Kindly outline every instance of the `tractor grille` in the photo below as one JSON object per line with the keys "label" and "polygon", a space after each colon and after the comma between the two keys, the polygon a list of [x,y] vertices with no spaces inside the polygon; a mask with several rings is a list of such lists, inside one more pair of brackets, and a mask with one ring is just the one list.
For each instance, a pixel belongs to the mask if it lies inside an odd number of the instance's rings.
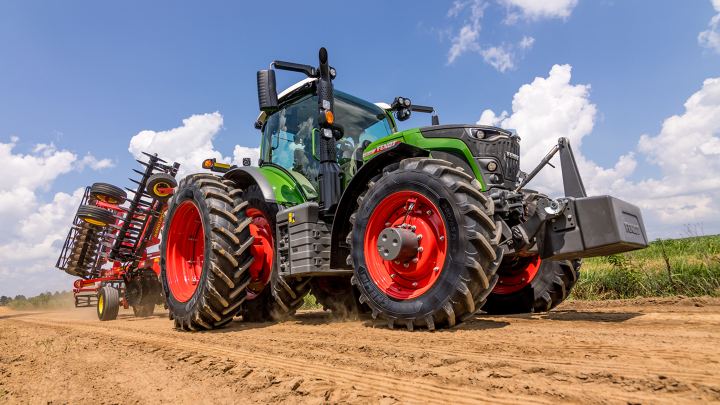
{"label": "tractor grille", "polygon": [[472,140],[473,146],[473,152],[476,157],[496,157],[500,162],[500,166],[503,170],[505,179],[516,182],[519,171],[519,158],[520,148],[517,139],[506,137],[497,137],[497,139],[488,141]]}

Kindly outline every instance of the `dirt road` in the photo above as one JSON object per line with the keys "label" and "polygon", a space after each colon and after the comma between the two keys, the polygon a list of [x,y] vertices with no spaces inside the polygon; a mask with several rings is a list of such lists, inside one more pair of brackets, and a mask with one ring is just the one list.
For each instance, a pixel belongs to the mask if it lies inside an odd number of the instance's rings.
{"label": "dirt road", "polygon": [[424,331],[388,330],[385,322],[364,317],[350,321],[336,321],[322,311],[304,311],[292,320],[277,324],[247,324],[238,320],[225,329],[202,333],[174,331],[165,311],[144,319],[134,318],[131,311],[121,311],[117,321],[99,322],[93,309],[76,309],[64,312],[14,312],[0,307],[0,403],[44,404],[87,403],[121,404],[270,403],[443,403],[464,404],[487,403],[697,403],[720,402],[720,299],[694,299],[670,298],[587,303],[569,302],[547,314],[508,316],[478,316],[452,330]]}

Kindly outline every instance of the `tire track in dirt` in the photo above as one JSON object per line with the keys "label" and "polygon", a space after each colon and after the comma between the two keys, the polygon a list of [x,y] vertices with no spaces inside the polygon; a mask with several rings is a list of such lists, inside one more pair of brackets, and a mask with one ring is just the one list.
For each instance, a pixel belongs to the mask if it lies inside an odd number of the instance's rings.
{"label": "tire track in dirt", "polygon": [[[508,395],[504,396],[481,394],[468,388],[441,386],[432,382],[405,381],[396,375],[363,370],[361,371],[335,366],[329,369],[326,365],[310,363],[264,353],[262,355],[263,365],[300,374],[309,374],[329,380],[385,394],[399,396],[404,400],[409,400],[416,403],[431,403],[444,404],[448,403],[448,398],[452,398],[452,403],[463,404],[482,404],[486,403],[505,404],[532,403],[551,404],[554,402],[534,397],[527,397],[519,395]],[[120,339],[147,342],[153,344],[163,344],[179,349],[215,356],[223,356],[237,360],[245,360],[258,357],[257,353],[213,345],[192,343],[186,340],[171,338],[155,333],[146,333],[130,332],[122,329],[54,322],[25,318],[16,320],[48,327],[70,329],[87,333],[95,333],[111,336],[115,339]]]}
{"label": "tire track in dirt", "polygon": [[[602,361],[597,359],[585,360],[577,360],[571,359],[559,360],[546,357],[532,355],[496,354],[491,352],[474,350],[470,348],[464,347],[453,350],[445,350],[423,347],[422,351],[440,356],[458,356],[458,349],[462,350],[462,357],[467,359],[485,363],[508,363],[530,367],[537,367],[539,363],[545,366],[555,366],[565,369],[570,368],[576,370],[586,369],[590,366],[596,370],[631,376],[643,374],[670,375],[683,378],[696,384],[708,384],[716,382],[717,375],[705,370],[696,370],[685,368],[679,371],[673,363],[679,361],[691,362],[695,364],[704,364],[708,359],[707,355],[701,353],[695,356],[686,354],[679,355],[677,351],[636,348],[628,349],[621,345],[613,345],[578,344],[570,346],[563,346],[564,350],[581,352],[587,355],[605,355],[609,353],[622,357],[625,362],[638,363],[632,360],[645,360],[649,358],[666,363],[652,366],[635,366],[631,364],[619,364],[615,361]],[[382,346],[377,340],[355,338],[352,345],[345,343],[327,343],[349,349],[362,345]],[[451,347],[460,343],[464,346],[475,343],[479,345],[489,343],[485,341],[474,342],[467,340],[461,341],[432,337],[433,342],[442,342]],[[284,336],[280,339],[285,343],[293,342],[297,343],[316,344],[317,340],[293,336]],[[398,350],[417,351],[417,341],[410,345],[397,341],[392,344]],[[243,332],[243,338],[250,340],[264,338],[265,334],[251,330]]]}
{"label": "tire track in dirt", "polygon": [[[116,322],[100,323],[89,313],[60,318],[50,313],[25,314],[11,319],[49,331],[58,328],[94,338],[106,336],[150,348],[166,345],[169,351],[192,352],[199,356],[224,357],[262,373],[294,375],[330,382],[346,395],[353,392],[374,393],[412,403],[552,403],[563,402],[586,403],[692,403],[720,401],[720,354],[713,350],[720,341],[720,308],[688,309],[671,314],[650,312],[639,315],[633,307],[631,312],[608,312],[572,313],[572,321],[565,312],[551,312],[545,315],[478,317],[452,330],[410,333],[403,330],[388,330],[382,322],[368,319],[338,322],[320,311],[302,313],[286,322],[271,324],[233,323],[230,327],[203,333],[178,332],[160,315],[142,319],[122,314]],[[588,323],[587,319],[611,319]]]}

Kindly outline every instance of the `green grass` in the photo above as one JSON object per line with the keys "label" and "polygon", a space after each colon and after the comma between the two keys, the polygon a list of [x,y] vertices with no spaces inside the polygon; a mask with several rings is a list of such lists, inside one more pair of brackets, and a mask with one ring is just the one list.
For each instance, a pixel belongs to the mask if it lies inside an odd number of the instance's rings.
{"label": "green grass", "polygon": [[318,303],[316,302],[316,298],[311,294],[309,294],[305,296],[303,305],[299,308],[302,310],[316,309],[320,309],[323,307]]}
{"label": "green grass", "polygon": [[53,298],[51,293],[40,294],[40,295],[26,299],[17,300],[13,300],[7,303],[7,308],[14,310],[49,310],[70,308],[74,307],[74,303],[73,299],[64,298]]}
{"label": "green grass", "polygon": [[588,300],[626,299],[638,297],[663,297],[679,295],[720,297],[720,235],[703,236],[697,228],[688,227],[684,230],[682,239],[659,239],[651,243],[647,249],[616,255],[585,259],[581,271],[580,278],[569,299]]}

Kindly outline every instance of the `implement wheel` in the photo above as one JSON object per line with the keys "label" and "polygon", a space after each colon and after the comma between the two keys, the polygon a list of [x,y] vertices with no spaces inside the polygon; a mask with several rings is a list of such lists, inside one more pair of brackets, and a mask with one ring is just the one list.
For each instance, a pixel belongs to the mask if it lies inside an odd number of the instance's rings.
{"label": "implement wheel", "polygon": [[90,191],[90,195],[95,198],[102,201],[112,204],[118,205],[122,205],[126,201],[127,195],[125,191],[115,186],[109,184],[103,183],[94,183],[91,187]]}
{"label": "implement wheel", "polygon": [[160,250],[161,254],[160,262],[164,293],[176,327],[191,330],[213,329],[228,324],[241,309],[241,305],[246,297],[246,287],[251,279],[248,269],[254,260],[249,247],[253,241],[249,228],[250,220],[243,209],[236,209],[232,195],[236,194],[233,183],[211,174],[193,174],[182,180],[169,202]]}
{"label": "implement wheel", "polygon": [[513,314],[537,312],[545,312],[555,307],[565,300],[578,280],[582,260],[545,261],[536,256],[505,260],[498,271],[499,281],[487,299],[487,303],[483,306],[482,310],[490,314]]}
{"label": "implement wheel", "polygon": [[111,224],[115,224],[116,220],[115,215],[110,211],[106,209],[99,207],[91,205],[84,205],[79,207],[77,214],[78,217],[87,223],[103,227]]}
{"label": "implement wheel", "polygon": [[115,320],[118,315],[120,302],[119,297],[118,290],[110,286],[103,286],[100,290],[98,296],[97,314],[100,321],[106,321]]}
{"label": "implement wheel", "polygon": [[252,279],[247,288],[248,297],[243,306],[242,316],[244,321],[253,322],[263,322],[279,320],[295,313],[302,305],[305,297],[310,291],[308,284],[310,278],[290,277],[282,277],[278,275],[274,260],[275,256],[275,246],[276,216],[279,209],[278,205],[266,201],[259,187],[252,184],[243,191],[242,198],[247,217],[253,219],[249,226],[251,234],[254,238],[251,248],[255,260],[249,269]]}
{"label": "implement wheel", "polygon": [[155,305],[154,303],[150,304],[140,304],[133,307],[133,312],[135,317],[148,317],[152,315],[154,313]]}
{"label": "implement wheel", "polygon": [[165,202],[171,198],[173,195],[162,191],[162,189],[171,189],[177,187],[177,180],[172,176],[165,173],[157,173],[150,176],[147,183],[146,191],[152,198],[161,202]]}
{"label": "implement wheel", "polygon": [[348,261],[354,268],[353,282],[361,293],[360,302],[366,303],[373,309],[373,317],[380,315],[388,320],[389,328],[402,324],[411,330],[416,326],[424,326],[431,330],[441,326],[453,327],[457,322],[465,320],[482,307],[485,299],[497,282],[496,272],[502,259],[502,249],[497,246],[501,235],[500,223],[493,220],[494,204],[482,192],[478,181],[446,161],[426,158],[412,158],[390,165],[368,183],[368,187],[358,198],[359,208],[351,217],[353,228],[348,238],[352,253]]}

